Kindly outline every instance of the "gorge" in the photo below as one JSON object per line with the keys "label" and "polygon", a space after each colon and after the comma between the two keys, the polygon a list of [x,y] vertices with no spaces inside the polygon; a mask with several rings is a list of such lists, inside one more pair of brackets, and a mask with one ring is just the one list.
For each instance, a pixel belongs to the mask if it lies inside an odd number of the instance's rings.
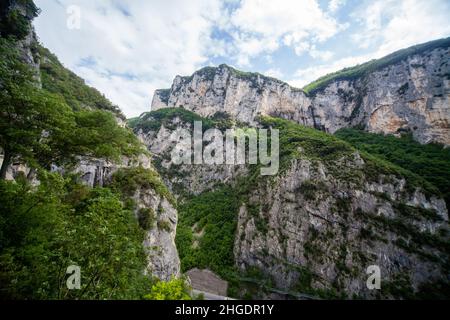
{"label": "gorge", "polygon": [[[210,270],[227,282],[228,297],[243,299],[448,299],[450,295],[450,239],[448,213],[450,195],[450,37],[407,48],[384,57],[325,76],[301,89],[258,73],[243,72],[225,64],[200,69],[190,76],[176,76],[170,89],[156,90],[149,111],[136,118],[126,119],[120,109],[62,64],[54,54],[40,44],[32,26],[32,20],[39,12],[32,1],[7,0],[0,8],[0,69],[0,138],[2,173],[0,181],[0,299],[189,299],[192,295],[183,276],[196,269]],[[205,160],[201,153],[195,154],[193,135],[202,136],[207,130],[233,130],[232,141],[250,141],[248,133],[279,132],[279,158],[260,163],[252,161],[247,146],[240,151],[245,161],[235,164]],[[80,265],[83,276],[80,292],[66,290],[61,272],[69,264]],[[381,269],[381,290],[367,288],[367,268],[376,265]],[[187,146],[187,161],[172,161],[179,144]],[[230,157],[224,146],[210,153],[223,159]],[[261,170],[273,164],[279,160],[275,174],[263,175]],[[274,157],[275,135],[267,136],[265,142]],[[202,138],[200,148],[208,146]]]}

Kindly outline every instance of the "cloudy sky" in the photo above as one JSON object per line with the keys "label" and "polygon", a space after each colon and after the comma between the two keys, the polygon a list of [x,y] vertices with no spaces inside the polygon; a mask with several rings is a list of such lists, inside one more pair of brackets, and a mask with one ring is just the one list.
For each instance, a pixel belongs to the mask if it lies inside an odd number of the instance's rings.
{"label": "cloudy sky", "polygon": [[58,56],[64,65],[85,79],[87,83],[97,88],[122,109],[129,118],[150,110],[150,103],[155,89],[170,87],[175,75],[189,75],[203,66],[226,63],[242,70],[260,72],[283,80],[294,86],[301,87],[325,74],[375,58],[381,57],[395,50],[419,43],[450,36],[450,0],[444,0],[267,0],[34,0],[43,11],[34,23],[42,43]]}

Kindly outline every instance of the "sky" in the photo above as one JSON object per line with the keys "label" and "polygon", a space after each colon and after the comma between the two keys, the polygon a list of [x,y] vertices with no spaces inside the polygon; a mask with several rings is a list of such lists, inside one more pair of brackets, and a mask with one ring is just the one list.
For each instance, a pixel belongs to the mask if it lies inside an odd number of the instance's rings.
{"label": "sky", "polygon": [[450,0],[199,0],[34,0],[42,11],[34,24],[41,43],[55,53],[63,64],[83,78],[121,108],[127,117],[133,117],[149,111],[154,91],[161,88],[170,88],[175,75],[189,75],[204,66],[214,66],[225,63],[241,70],[257,72],[274,77],[300,88],[323,75],[373,59],[382,57],[394,51],[416,44],[450,36]]}

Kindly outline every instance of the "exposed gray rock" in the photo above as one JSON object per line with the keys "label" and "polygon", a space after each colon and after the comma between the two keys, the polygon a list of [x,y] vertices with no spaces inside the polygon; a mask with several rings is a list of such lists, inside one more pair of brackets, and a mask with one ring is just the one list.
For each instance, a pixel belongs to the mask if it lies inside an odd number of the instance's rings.
{"label": "exposed gray rock", "polygon": [[[441,246],[430,243],[417,243],[423,237],[437,237],[441,230],[448,230],[448,215],[444,201],[433,198],[428,199],[418,190],[410,195],[405,188],[405,181],[389,176],[389,182],[373,182],[353,183],[346,179],[339,178],[325,166],[304,159],[294,161],[288,171],[276,179],[276,183],[262,184],[252,192],[249,202],[242,205],[239,212],[234,252],[237,266],[243,270],[252,267],[258,268],[274,281],[276,287],[287,292],[309,290],[345,293],[346,297],[374,298],[378,296],[389,298],[393,293],[387,289],[370,291],[366,286],[366,268],[372,265],[380,266],[383,286],[405,290],[412,293],[424,284],[447,280],[448,253]],[[412,207],[429,209],[435,216],[435,220],[420,216],[404,216],[395,205],[406,202]],[[257,205],[259,213],[250,214],[247,205]],[[347,167],[360,168],[361,164],[348,160]],[[314,181],[315,187],[311,193],[310,181]],[[407,279],[406,284],[398,279]]]}
{"label": "exposed gray rock", "polygon": [[413,54],[401,61],[370,73],[364,77],[349,81],[335,81],[311,95],[305,94],[302,90],[294,88],[281,81],[257,74],[243,73],[225,65],[214,68],[208,67],[196,72],[190,77],[176,77],[170,90],[159,90],[155,92],[151,110],[169,107],[183,107],[207,118],[219,112],[225,112],[235,119],[252,124],[258,115],[273,115],[297,121],[298,123],[327,131],[333,133],[341,128],[359,125],[365,127],[368,131],[389,134],[410,131],[417,140],[422,143],[437,142],[450,145],[450,48],[438,48],[418,54]]}
{"label": "exposed gray rock", "polygon": [[[203,164],[199,165],[191,164],[183,164],[177,165],[173,163],[171,156],[174,147],[181,144],[180,133],[183,130],[193,131],[192,124],[184,122],[178,118],[174,118],[170,123],[175,129],[169,129],[163,125],[155,131],[149,131],[145,132],[140,130],[137,134],[142,143],[147,146],[148,149],[154,157],[153,161],[164,182],[176,196],[185,195],[197,195],[205,191],[211,190],[220,184],[234,183],[237,177],[245,175],[248,171],[246,165],[211,165]],[[189,147],[192,141],[185,141]]]}
{"label": "exposed gray rock", "polygon": [[[143,189],[139,188],[135,193],[134,198],[136,205],[135,215],[137,219],[141,209],[150,209],[155,215],[155,222],[153,226],[145,231],[145,239],[143,245],[147,255],[147,266],[145,273],[155,276],[162,280],[169,280],[180,275],[180,263],[175,243],[175,239],[178,219],[177,215],[177,211],[169,201],[155,192],[153,188]],[[142,155],[137,160],[133,160],[123,157],[122,163],[118,165],[101,159],[91,160],[82,160],[75,170],[75,172],[81,173],[83,181],[88,185],[92,186],[103,186],[109,182],[114,172],[121,168],[127,168],[137,166],[141,166],[147,169],[154,170],[149,157]],[[160,227],[161,223],[166,224],[165,228]]]}
{"label": "exposed gray rock", "polygon": [[[139,209],[149,209],[156,214],[154,225],[146,232],[144,243],[144,247],[146,251],[148,264],[146,272],[162,280],[167,281],[180,275],[180,262],[177,249],[175,244],[175,240],[178,217],[177,216],[177,210],[164,198],[160,196],[152,189],[146,190],[138,190],[134,197],[137,204],[137,208],[136,215],[138,215]],[[166,226],[161,227],[162,223]]]}
{"label": "exposed gray rock", "polygon": [[[235,239],[234,253],[236,266],[244,271],[254,266],[262,271],[268,279],[272,279],[277,293],[303,292],[322,294],[344,294],[348,297],[382,298],[405,297],[395,295],[395,290],[413,293],[423,285],[431,285],[440,281],[446,282],[449,255],[441,241],[449,241],[439,235],[448,232],[448,213],[445,202],[435,196],[427,196],[419,189],[411,190],[406,179],[394,176],[369,177],[365,172],[366,162],[357,151],[349,155],[331,162],[300,157],[292,161],[287,170],[269,182],[253,186],[248,202],[242,203],[237,213],[238,223]],[[236,186],[239,177],[249,175],[249,168],[196,165],[174,166],[170,161],[170,154],[177,141],[170,141],[171,134],[184,129],[191,130],[190,124],[175,118],[153,131],[138,131],[138,136],[154,155],[157,166],[164,180],[176,195],[195,195],[211,189],[222,182]],[[382,273],[382,286],[391,289],[370,291],[366,286],[367,275],[365,269],[371,265],[378,265]],[[263,295],[259,292],[261,298],[279,297],[284,295]]]}

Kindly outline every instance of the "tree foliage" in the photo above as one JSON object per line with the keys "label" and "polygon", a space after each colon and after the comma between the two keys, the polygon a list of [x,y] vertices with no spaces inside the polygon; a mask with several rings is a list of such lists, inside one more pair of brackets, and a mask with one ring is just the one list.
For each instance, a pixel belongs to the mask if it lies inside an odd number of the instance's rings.
{"label": "tree foliage", "polygon": [[[118,195],[105,188],[88,188],[58,174],[41,171],[39,177],[41,184],[37,187],[32,187],[24,179],[17,182],[0,181],[0,277],[1,287],[0,294],[2,298],[15,299],[99,299],[140,298],[148,289],[149,281],[144,278],[143,273],[145,258],[142,245],[143,235],[132,213],[125,209]],[[71,264],[81,267],[81,290],[68,290],[66,284],[66,270]]]}
{"label": "tree foliage", "polygon": [[[0,30],[2,36],[0,42],[0,149],[4,157],[0,177],[5,178],[6,168],[14,161],[18,161],[37,171],[38,183],[32,185],[24,175],[19,173],[12,182],[0,178],[0,299],[139,299],[150,292],[154,281],[143,274],[147,262],[143,247],[144,234],[133,212],[134,207],[128,204],[133,201],[124,188],[113,187],[91,188],[81,184],[78,176],[50,172],[51,165],[58,165],[68,169],[82,157],[120,161],[123,156],[134,157],[143,153],[140,143],[130,129],[118,125],[116,117],[121,117],[120,111],[97,91],[86,86],[82,80],[63,67],[54,56],[42,49],[44,63],[39,74],[23,60],[17,34],[4,39],[4,28]],[[140,167],[133,176],[135,186],[147,185],[170,198],[170,194],[154,171],[141,171]],[[12,0],[1,3],[1,29],[5,11],[14,3],[30,11],[20,18],[28,25],[37,12],[32,1],[24,0]],[[71,264],[81,267],[81,289],[69,290],[66,285],[67,276],[66,271]],[[14,27],[22,28],[20,21],[13,21]],[[43,89],[37,80],[40,75]]]}
{"label": "tree foliage", "polygon": [[450,149],[438,144],[429,144],[423,145],[414,140],[411,135],[404,135],[400,138],[390,135],[385,135],[370,133],[360,130],[347,128],[339,130],[336,134],[337,137],[348,142],[357,149],[362,150],[393,163],[420,176],[441,191],[449,207],[450,204]]}
{"label": "tree foliage", "polygon": [[0,39],[0,54],[2,58],[0,65],[0,146],[3,150],[5,160],[2,166],[1,177],[5,177],[6,169],[12,160],[17,159],[27,163],[31,166],[49,168],[51,164],[61,165],[74,162],[79,156],[92,157],[101,157],[118,161],[121,155],[133,156],[141,153],[140,144],[130,129],[120,127],[117,123],[114,115],[107,111],[95,110],[91,111],[87,110],[73,111],[64,101],[61,97],[39,88],[36,83],[35,76],[32,69],[20,59],[20,55],[13,40]]}
{"label": "tree foliage", "polygon": [[157,281],[151,288],[150,293],[144,296],[144,299],[149,300],[192,300],[190,293],[191,289],[184,279],[173,279],[167,282],[161,281]]}
{"label": "tree foliage", "polygon": [[176,206],[176,201],[175,199],[161,179],[158,173],[152,169],[148,169],[138,166],[139,167],[126,168],[122,168],[115,172],[112,177],[111,188],[117,190],[127,196],[132,197],[138,188],[152,188],[158,194],[166,198],[172,205]]}
{"label": "tree foliage", "polygon": [[[233,269],[234,263],[233,247],[237,220],[237,215],[240,203],[240,196],[230,187],[224,187],[219,190],[211,192],[206,192],[200,195],[187,200],[185,203],[179,206],[179,222],[177,232],[176,242],[180,257],[182,269],[187,271],[194,267],[203,268],[209,268],[221,275],[226,277],[228,272]],[[199,243],[194,246],[194,242]]]}

